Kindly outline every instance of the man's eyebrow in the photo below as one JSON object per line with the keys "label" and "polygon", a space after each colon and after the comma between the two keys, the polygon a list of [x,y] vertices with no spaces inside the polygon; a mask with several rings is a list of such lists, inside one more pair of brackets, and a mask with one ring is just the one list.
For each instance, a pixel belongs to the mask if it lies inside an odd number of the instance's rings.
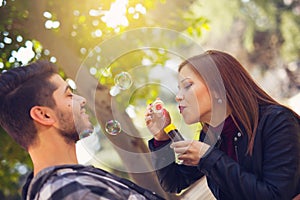
{"label": "man's eyebrow", "polygon": [[73,91],[72,90],[72,88],[67,84],[66,84],[64,92],[65,93],[69,90]]}

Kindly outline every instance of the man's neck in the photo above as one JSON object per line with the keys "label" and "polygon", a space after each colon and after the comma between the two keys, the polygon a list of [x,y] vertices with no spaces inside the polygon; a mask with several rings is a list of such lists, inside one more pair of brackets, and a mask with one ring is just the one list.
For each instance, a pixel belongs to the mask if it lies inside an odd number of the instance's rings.
{"label": "man's neck", "polygon": [[34,169],[34,176],[39,172],[44,169],[48,167],[59,165],[68,164],[78,164],[78,161],[76,155],[76,148],[75,143],[69,144],[64,141],[64,139],[60,138],[49,137],[49,138],[43,140],[39,140],[34,146],[29,149],[29,153],[31,157],[33,163]]}

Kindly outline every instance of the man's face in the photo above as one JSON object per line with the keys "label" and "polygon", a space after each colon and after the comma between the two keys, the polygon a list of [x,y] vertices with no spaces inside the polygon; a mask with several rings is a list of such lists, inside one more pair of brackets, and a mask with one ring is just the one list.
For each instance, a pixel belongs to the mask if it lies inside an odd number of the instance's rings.
{"label": "man's face", "polygon": [[76,142],[79,138],[79,133],[89,130],[92,133],[93,127],[88,116],[84,107],[86,103],[86,99],[78,95],[72,93],[72,91],[67,83],[57,74],[54,74],[49,80],[56,85],[57,89],[53,93],[53,97],[57,106],[53,109],[56,113],[58,127],[57,128],[61,134],[66,140],[68,142]]}

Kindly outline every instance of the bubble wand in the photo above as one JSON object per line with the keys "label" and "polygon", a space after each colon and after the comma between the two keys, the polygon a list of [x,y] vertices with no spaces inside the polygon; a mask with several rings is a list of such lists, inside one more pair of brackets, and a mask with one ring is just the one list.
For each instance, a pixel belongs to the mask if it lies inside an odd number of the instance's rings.
{"label": "bubble wand", "polygon": [[[174,124],[170,123],[172,124],[170,124],[164,128],[164,131],[173,142],[185,140],[184,139],[183,137],[176,128]],[[152,104],[152,109],[154,113],[163,113],[164,108],[164,104],[162,100],[158,99],[156,99]]]}

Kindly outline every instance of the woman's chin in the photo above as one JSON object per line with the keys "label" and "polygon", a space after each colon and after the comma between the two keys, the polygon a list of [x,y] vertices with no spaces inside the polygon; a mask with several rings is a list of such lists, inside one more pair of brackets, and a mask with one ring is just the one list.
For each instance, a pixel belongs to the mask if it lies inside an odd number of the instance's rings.
{"label": "woman's chin", "polygon": [[188,125],[192,125],[193,124],[198,122],[189,118],[183,118],[185,123]]}

